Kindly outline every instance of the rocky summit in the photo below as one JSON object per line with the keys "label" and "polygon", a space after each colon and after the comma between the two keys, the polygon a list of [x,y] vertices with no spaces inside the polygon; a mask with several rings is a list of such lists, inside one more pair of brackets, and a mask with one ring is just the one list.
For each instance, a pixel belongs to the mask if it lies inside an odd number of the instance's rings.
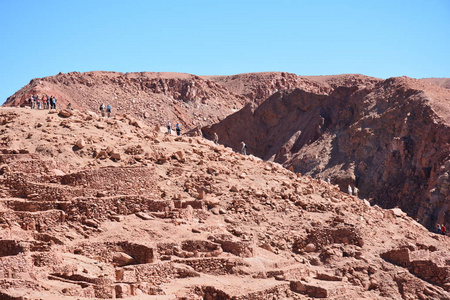
{"label": "rocky summit", "polygon": [[[0,113],[0,299],[316,299],[450,299],[450,237],[436,232],[437,222],[450,228],[449,207],[450,138],[448,129],[450,105],[449,90],[430,81],[405,78],[380,79],[359,75],[303,77],[287,73],[262,73],[227,76],[198,76],[186,74],[89,72],[63,74],[34,80],[7,100]],[[52,95],[58,99],[57,109],[29,109],[27,99],[36,95]],[[183,125],[181,135],[166,132],[166,121]],[[112,117],[102,117],[98,109],[101,103],[113,105]],[[247,155],[239,153],[242,140],[248,145]],[[65,109],[69,102],[74,109]]]}

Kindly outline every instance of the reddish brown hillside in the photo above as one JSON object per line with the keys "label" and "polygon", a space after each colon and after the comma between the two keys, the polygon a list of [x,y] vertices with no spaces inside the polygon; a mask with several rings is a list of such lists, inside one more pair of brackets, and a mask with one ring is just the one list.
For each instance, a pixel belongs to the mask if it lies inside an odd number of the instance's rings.
{"label": "reddish brown hillside", "polygon": [[[102,118],[90,112],[4,108],[0,109],[0,252],[0,299],[41,299],[50,300],[101,299],[184,299],[235,300],[298,299],[450,299],[450,241],[448,236],[431,233],[399,209],[384,210],[357,197],[340,192],[338,187],[322,180],[296,174],[275,163],[236,153],[230,149],[199,137],[176,136],[164,133],[154,126],[148,127],[130,116],[116,115],[111,118]],[[323,97],[301,92],[301,97],[324,101]]]}
{"label": "reddish brown hillside", "polygon": [[27,99],[34,94],[41,97],[45,94],[55,96],[58,100],[59,107],[66,107],[69,102],[74,108],[98,112],[99,106],[103,103],[112,105],[114,114],[129,114],[141,119],[145,119],[152,124],[165,124],[169,119],[173,123],[180,122],[184,128],[191,128],[197,126],[214,123],[242,107],[245,102],[244,98],[233,94],[223,87],[213,81],[203,79],[195,75],[174,73],[152,73],[148,72],[134,73],[102,72],[89,72],[85,73],[74,72],[66,74],[59,74],[55,76],[34,79],[26,86],[7,99],[5,106],[9,107],[27,105]]}
{"label": "reddish brown hillside", "polygon": [[204,76],[201,78],[209,79],[222,85],[235,94],[245,96],[249,101],[253,102],[260,103],[275,93],[282,90],[291,90],[297,88],[309,92],[317,94],[329,94],[336,88],[342,86],[347,86],[364,85],[371,86],[381,80],[379,79],[362,75],[353,75],[349,74],[343,75],[321,76],[299,76],[295,74],[283,72],[263,72],[259,73],[248,73],[229,76]]}
{"label": "reddish brown hillside", "polygon": [[342,74],[340,75],[335,75],[313,76],[303,76],[303,78],[310,80],[314,82],[317,82],[323,85],[332,89],[340,87],[365,86],[372,87],[373,85],[382,81],[381,79],[367,76],[359,74]]}
{"label": "reddish brown hillside", "polygon": [[361,86],[336,88],[329,96],[299,90],[278,92],[258,106],[250,105],[219,123],[203,129],[206,136],[212,138],[214,132],[218,133],[220,142],[239,150],[241,140],[247,143],[249,152],[264,159],[281,163],[288,168],[292,167],[295,171],[319,177],[340,185],[342,190],[346,192],[349,185],[358,187],[361,196],[387,208],[399,206],[433,230],[436,223],[444,223],[450,227],[450,195],[449,191],[450,155],[450,91],[418,80],[402,77],[381,81],[373,87]]}
{"label": "reddish brown hillside", "polygon": [[434,84],[448,89],[450,89],[450,78],[424,78],[420,80]]}

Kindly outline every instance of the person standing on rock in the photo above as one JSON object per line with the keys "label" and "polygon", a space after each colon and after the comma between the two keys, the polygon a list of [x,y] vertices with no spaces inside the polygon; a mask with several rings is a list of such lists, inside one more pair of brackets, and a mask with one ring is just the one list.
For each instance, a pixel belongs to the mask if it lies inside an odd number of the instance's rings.
{"label": "person standing on rock", "polygon": [[168,134],[172,134],[171,122],[169,121],[167,124],[167,126]]}
{"label": "person standing on rock", "polygon": [[247,155],[246,151],[247,149],[247,145],[243,142],[245,141],[241,141],[241,147],[242,145],[241,152],[243,155]]}
{"label": "person standing on rock", "polygon": [[176,126],[176,130],[177,136],[180,136],[181,134],[181,128],[179,124],[177,122]]}
{"label": "person standing on rock", "polygon": [[442,235],[446,235],[446,228],[444,224],[442,224],[441,227],[441,233]]}
{"label": "person standing on rock", "polygon": [[358,196],[359,190],[356,186],[354,187],[353,188],[353,194],[354,196]]}
{"label": "person standing on rock", "polygon": [[441,225],[439,224],[437,224],[437,234],[440,234],[441,232]]}
{"label": "person standing on rock", "polygon": [[218,144],[218,136],[216,132],[214,132],[214,143],[217,144]]}
{"label": "person standing on rock", "polygon": [[350,196],[351,194],[352,196],[353,192],[351,185],[348,185],[348,192]]}
{"label": "person standing on rock", "polygon": [[105,106],[103,102],[100,106],[100,108],[99,108],[101,112],[102,117],[105,117]]}
{"label": "person standing on rock", "polygon": [[106,110],[108,118],[112,116],[111,115],[112,108],[110,104],[108,104],[106,108]]}

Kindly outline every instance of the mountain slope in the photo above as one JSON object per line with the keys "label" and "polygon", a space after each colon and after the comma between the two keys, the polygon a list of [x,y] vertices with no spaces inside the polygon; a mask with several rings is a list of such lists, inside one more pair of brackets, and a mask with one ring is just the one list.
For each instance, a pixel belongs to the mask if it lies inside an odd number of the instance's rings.
{"label": "mountain slope", "polygon": [[450,78],[424,78],[420,80],[437,85],[447,89],[450,89]]}
{"label": "mountain slope", "polygon": [[184,129],[217,122],[244,105],[246,99],[231,93],[223,87],[210,80],[205,80],[195,75],[175,73],[154,73],[148,72],[132,73],[100,72],[74,72],[66,74],[61,73],[55,76],[34,79],[26,86],[7,99],[4,106],[9,107],[28,105],[27,101],[32,94],[41,97],[45,94],[49,96],[54,95],[58,100],[58,106],[65,108],[69,102],[74,108],[86,110],[98,111],[101,104],[112,104],[113,113],[120,114],[128,114],[151,123],[163,125],[169,121],[181,123]]}
{"label": "mountain slope", "polygon": [[0,297],[7,299],[106,299],[110,298],[151,299],[296,299],[324,298],[345,299],[367,299],[417,298],[448,299],[450,295],[450,242],[448,236],[433,234],[398,209],[384,210],[357,197],[340,192],[337,187],[324,181],[293,173],[274,163],[235,153],[230,149],[201,138],[169,135],[147,126],[126,115],[102,118],[90,112],[74,111],[34,110],[23,108],[0,108],[0,129],[2,133],[0,164]]}
{"label": "mountain slope", "polygon": [[372,85],[381,80],[376,78],[360,75],[345,74],[343,75],[317,76],[299,76],[295,74],[283,72],[263,72],[259,73],[247,73],[228,76],[202,76],[202,78],[208,79],[216,82],[222,85],[233,93],[239,95],[243,96],[250,101],[259,104],[276,92],[283,90],[291,90],[297,88],[309,92],[319,94],[329,94],[336,88],[341,86]]}
{"label": "mountain slope", "polygon": [[361,195],[387,208],[399,206],[413,216],[420,218],[421,222],[432,229],[436,223],[450,224],[448,177],[450,157],[450,132],[449,128],[450,112],[450,91],[417,80],[401,77],[382,81],[373,86],[338,87],[329,95],[315,94],[298,89],[278,92],[259,105],[249,105],[219,123],[202,129],[207,137],[212,138],[214,131],[218,134],[221,142],[237,150],[242,140],[248,145],[250,152],[266,160],[272,160],[301,173],[325,179],[329,178],[340,186],[342,191],[346,191],[349,185],[358,187]]}

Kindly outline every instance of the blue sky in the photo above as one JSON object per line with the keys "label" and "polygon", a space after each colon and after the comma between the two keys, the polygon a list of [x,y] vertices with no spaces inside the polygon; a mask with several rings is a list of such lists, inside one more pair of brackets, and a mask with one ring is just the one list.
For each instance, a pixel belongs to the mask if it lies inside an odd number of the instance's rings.
{"label": "blue sky", "polygon": [[34,78],[76,71],[82,72],[100,70],[126,72],[152,71],[159,72],[180,72],[201,75],[227,75],[250,72],[277,71],[291,72],[300,75],[327,75],[349,73],[357,73],[383,78],[406,75],[413,78],[434,77],[450,77],[450,0],[444,0],[347,0],[297,0],[260,1],[238,0],[220,1],[186,0],[182,1],[104,0],[0,0],[0,103]]}

